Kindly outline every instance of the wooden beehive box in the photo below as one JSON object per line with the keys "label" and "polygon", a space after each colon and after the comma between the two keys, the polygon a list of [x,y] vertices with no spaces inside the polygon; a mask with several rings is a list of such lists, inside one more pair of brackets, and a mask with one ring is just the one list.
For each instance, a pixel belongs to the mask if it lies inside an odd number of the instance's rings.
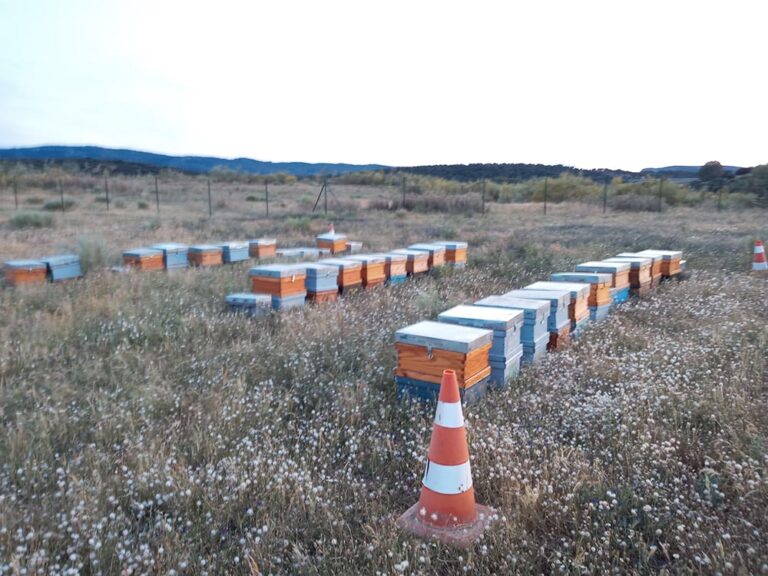
{"label": "wooden beehive box", "polygon": [[680,273],[682,257],[682,251],[658,250],[653,250],[649,249],[638,252],[639,255],[644,256],[657,256],[661,257],[661,262],[660,269],[662,277],[667,278],[673,277]]}
{"label": "wooden beehive box", "polygon": [[652,279],[651,272],[653,260],[648,257],[626,257],[618,256],[604,260],[607,262],[624,262],[630,264],[630,288],[636,293],[643,294],[650,289]]}
{"label": "wooden beehive box", "polygon": [[413,275],[425,273],[429,270],[429,252],[401,249],[391,251],[391,253],[406,256],[406,268],[407,274]]}
{"label": "wooden beehive box", "polygon": [[568,314],[571,321],[571,329],[573,330],[579,322],[589,317],[589,309],[588,304],[590,292],[590,285],[588,284],[563,282],[539,281],[526,286],[525,289],[540,290],[552,290],[556,291],[567,290],[570,292],[570,302],[568,308]]}
{"label": "wooden beehive box", "polygon": [[551,333],[558,333],[565,325],[570,326],[570,321],[568,308],[570,303],[571,297],[570,291],[564,289],[560,290],[538,290],[527,288],[517,290],[513,290],[503,295],[509,297],[528,299],[543,300],[550,303],[550,308],[547,320],[547,330]]}
{"label": "wooden beehive box", "polygon": [[3,266],[3,274],[6,283],[11,286],[19,286],[45,283],[47,276],[47,268],[44,262],[37,260],[26,259],[24,260],[14,260],[6,261]]}
{"label": "wooden beehive box", "polygon": [[266,294],[279,298],[287,298],[300,296],[305,297],[306,293],[305,281],[306,277],[306,267],[289,264],[273,264],[257,266],[250,269],[249,274],[251,281],[252,292]]}
{"label": "wooden beehive box", "polygon": [[221,246],[203,244],[190,246],[188,256],[190,266],[199,267],[220,266],[223,262],[222,256],[223,252]]}
{"label": "wooden beehive box", "polygon": [[[306,272],[306,279],[305,283],[308,296],[309,299],[320,301],[334,300],[338,293],[338,268],[334,266],[325,265],[317,263],[304,264]],[[332,293],[333,298],[329,297]]]}
{"label": "wooden beehive box", "polygon": [[336,254],[345,252],[347,248],[347,235],[334,232],[328,232],[318,235],[316,238],[316,243],[319,248],[329,249],[332,254]]}
{"label": "wooden beehive box", "polygon": [[277,248],[276,245],[276,239],[270,238],[262,238],[260,239],[254,239],[249,241],[249,255],[253,258],[266,258],[275,257]]}
{"label": "wooden beehive box", "polygon": [[509,308],[523,311],[524,319],[521,331],[521,340],[524,345],[539,345],[540,340],[546,341],[548,332],[547,327],[550,305],[549,301],[537,300],[530,300],[513,297],[495,295],[477,301],[474,305],[504,308]]}
{"label": "wooden beehive box", "polygon": [[227,264],[249,260],[249,243],[244,241],[229,241],[216,244],[222,251],[222,261]]}
{"label": "wooden beehive box", "polygon": [[127,267],[139,270],[164,270],[163,255],[163,251],[150,248],[138,248],[128,250],[123,252],[123,264]]}
{"label": "wooden beehive box", "polygon": [[423,321],[397,331],[395,335],[397,358],[396,376],[408,378],[440,385],[443,370],[450,369],[455,371],[460,388],[469,388],[490,375],[489,352],[491,348],[493,335],[492,331],[465,326]]}
{"label": "wooden beehive box", "polygon": [[425,243],[419,243],[408,246],[408,250],[424,251],[429,254],[428,262],[428,266],[430,269],[435,267],[444,266],[446,259],[446,250],[445,246],[439,244]]}
{"label": "wooden beehive box", "polygon": [[48,279],[52,282],[57,282],[66,280],[79,278],[83,275],[79,256],[75,254],[64,254],[42,258],[41,261],[46,264]]}
{"label": "wooden beehive box", "polygon": [[446,262],[455,266],[456,267],[465,267],[467,260],[468,243],[461,241],[438,241],[432,243],[445,246],[446,250],[445,258]]}
{"label": "wooden beehive box", "polygon": [[624,258],[649,258],[651,261],[650,275],[651,279],[651,288],[654,288],[658,286],[662,278],[662,273],[661,269],[662,265],[662,257],[658,255],[645,255],[635,252],[624,252],[617,255],[617,257]]}
{"label": "wooden beehive box", "polygon": [[362,263],[362,283],[365,288],[371,288],[383,284],[386,279],[386,270],[385,272],[386,259],[384,254],[368,254],[366,255],[356,255],[348,256],[347,259],[358,261]]}
{"label": "wooden beehive box", "polygon": [[188,246],[180,243],[169,242],[152,245],[151,248],[163,251],[163,256],[164,266],[166,270],[186,269],[189,265],[188,254]]}
{"label": "wooden beehive box", "polygon": [[388,253],[384,255],[385,259],[385,275],[390,284],[397,284],[405,281],[407,274],[407,256],[402,254]]}
{"label": "wooden beehive box", "polygon": [[612,282],[612,275],[608,274],[592,273],[575,273],[555,273],[550,276],[551,281],[558,282],[581,283],[589,284],[591,286],[588,301],[588,305],[592,307],[598,306],[611,305],[611,295],[610,290]]}
{"label": "wooden beehive box", "polygon": [[339,289],[342,293],[351,289],[358,287],[362,285],[362,262],[344,258],[332,258],[319,261],[320,264],[336,267],[338,273],[337,278]]}
{"label": "wooden beehive box", "polygon": [[266,316],[270,314],[272,309],[272,300],[271,296],[264,294],[240,293],[227,295],[225,299],[228,306],[232,311],[245,314],[249,316]]}
{"label": "wooden beehive box", "polygon": [[575,272],[600,273],[610,274],[612,278],[611,284],[611,288],[621,289],[628,288],[630,284],[629,277],[630,267],[629,263],[621,262],[590,261],[579,264],[575,267]]}

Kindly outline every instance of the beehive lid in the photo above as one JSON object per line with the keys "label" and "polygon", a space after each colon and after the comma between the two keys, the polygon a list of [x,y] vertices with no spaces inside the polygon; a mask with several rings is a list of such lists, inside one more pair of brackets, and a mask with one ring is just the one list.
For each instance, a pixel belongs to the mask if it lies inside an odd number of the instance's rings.
{"label": "beehive lid", "polygon": [[161,250],[167,252],[182,252],[188,250],[188,246],[185,244],[169,242],[170,243],[161,243],[153,245],[151,248]]}
{"label": "beehive lid", "polygon": [[332,241],[344,240],[348,237],[345,234],[333,232],[327,232],[322,234],[317,235],[317,239],[321,240]]}
{"label": "beehive lid", "polygon": [[318,257],[322,253],[320,249],[316,247],[299,247],[295,249],[300,253],[301,256],[313,256]]}
{"label": "beehive lid", "polygon": [[302,250],[298,248],[285,248],[276,250],[276,254],[280,256],[293,257],[298,257],[303,255]]}
{"label": "beehive lid", "polygon": [[617,255],[616,257],[623,258],[648,258],[653,262],[661,260],[661,256],[657,255],[646,254],[642,254],[637,252],[624,252]]}
{"label": "beehive lid", "polygon": [[446,247],[446,248],[451,250],[464,249],[468,249],[468,243],[461,241],[437,241],[432,244],[442,245]]}
{"label": "beehive lid", "polygon": [[579,264],[574,268],[578,272],[618,273],[630,270],[630,264],[625,262],[590,261]]}
{"label": "beehive lid", "polygon": [[219,252],[222,250],[220,246],[216,245],[208,244],[202,244],[190,246],[189,251],[198,252]]}
{"label": "beehive lid", "polygon": [[225,299],[226,303],[244,306],[260,306],[271,307],[271,296],[266,294],[240,293],[227,295]]}
{"label": "beehive lid", "polygon": [[460,305],[443,312],[437,316],[440,321],[450,321],[455,320],[464,324],[480,328],[503,331],[505,332],[521,324],[524,319],[524,312],[521,310],[468,305]]}
{"label": "beehive lid", "polygon": [[566,289],[554,290],[540,290],[525,288],[506,293],[505,296],[515,297],[520,298],[529,299],[556,301],[556,305],[566,305],[570,303],[571,295],[570,291]]}
{"label": "beehive lid", "polygon": [[617,256],[615,257],[608,258],[604,261],[609,262],[622,262],[629,263],[632,269],[638,269],[644,266],[651,266],[653,261],[651,257],[640,257]]}
{"label": "beehive lid", "polygon": [[535,322],[548,316],[551,306],[549,302],[542,300],[527,300],[518,298],[495,295],[476,301],[474,305],[481,306],[503,308],[510,308],[524,311],[525,316],[529,320]]}
{"label": "beehive lid", "polygon": [[401,254],[411,258],[420,257],[418,258],[428,257],[428,252],[416,250],[404,249],[398,249],[393,251],[390,253],[397,254]]}
{"label": "beehive lid", "polygon": [[227,248],[230,250],[247,249],[249,245],[248,242],[242,241],[228,241],[222,242],[216,245],[222,248]]}
{"label": "beehive lid", "polygon": [[512,295],[511,292],[504,294],[498,297],[510,302],[510,306],[524,310],[533,310],[538,313],[541,312],[548,315],[550,310],[550,302],[542,300],[524,298],[519,296]]}
{"label": "beehive lid", "polygon": [[338,273],[338,268],[334,266],[324,265],[317,263],[312,263],[303,265],[306,271],[307,276],[312,277],[335,277]]}
{"label": "beehive lid", "polygon": [[359,261],[343,258],[333,258],[329,259],[325,259],[318,262],[321,264],[324,264],[337,267],[343,269],[351,269],[362,268],[362,263]]}
{"label": "beehive lid", "polygon": [[525,289],[538,290],[554,290],[552,291],[568,290],[571,294],[571,296],[589,296],[590,287],[588,284],[573,282],[563,282],[543,281],[539,281],[526,286]]}
{"label": "beehive lid", "polygon": [[123,252],[124,255],[141,257],[146,256],[155,256],[159,255],[162,256],[162,251],[157,249],[151,248],[137,248],[133,249],[130,249]]}
{"label": "beehive lid", "polygon": [[570,273],[553,273],[550,277],[552,281],[562,281],[588,283],[606,283],[610,284],[612,281],[612,274],[598,273],[572,272]]}
{"label": "beehive lid", "polygon": [[467,353],[488,344],[492,344],[493,332],[489,330],[452,324],[429,321],[423,321],[397,331],[394,336],[397,342],[463,353]]}
{"label": "beehive lid", "polygon": [[276,244],[276,239],[272,238],[261,238],[259,239],[253,239],[249,240],[250,245],[251,244],[262,245],[271,245]]}
{"label": "beehive lid", "polygon": [[249,269],[249,276],[259,276],[277,278],[284,278],[306,274],[305,269],[306,265],[286,264],[272,264],[270,265],[257,266]]}
{"label": "beehive lid", "polygon": [[46,266],[44,262],[38,260],[24,259],[18,260],[12,260],[4,262],[4,266],[8,268],[19,269],[26,269],[45,268]]}
{"label": "beehive lid", "polygon": [[656,256],[660,257],[664,260],[682,259],[682,251],[655,250],[649,249],[636,253],[642,256]]}
{"label": "beehive lid", "polygon": [[75,254],[66,254],[62,255],[59,255],[42,258],[41,257],[41,261],[51,267],[60,266],[64,266],[81,262],[80,261],[80,257]]}
{"label": "beehive lid", "polygon": [[388,253],[383,255],[387,262],[402,262],[407,261],[407,255],[398,253]]}
{"label": "beehive lid", "polygon": [[425,243],[420,243],[416,244],[413,244],[408,247],[409,250],[426,251],[430,253],[437,252],[445,252],[446,248],[445,246],[437,244]]}
{"label": "beehive lid", "polygon": [[366,254],[364,255],[357,255],[349,256],[345,259],[356,260],[367,264],[384,263],[385,261],[385,254]]}

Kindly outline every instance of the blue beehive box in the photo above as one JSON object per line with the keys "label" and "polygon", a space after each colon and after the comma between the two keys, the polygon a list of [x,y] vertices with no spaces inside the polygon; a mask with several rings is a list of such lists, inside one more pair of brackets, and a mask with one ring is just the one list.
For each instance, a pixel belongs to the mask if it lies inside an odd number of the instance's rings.
{"label": "blue beehive box", "polygon": [[321,264],[304,264],[306,271],[306,278],[305,282],[307,291],[315,293],[321,292],[338,291],[338,268],[334,266],[330,266]]}
{"label": "blue beehive box", "polygon": [[566,289],[558,290],[540,290],[526,288],[518,290],[514,290],[505,294],[505,296],[546,301],[550,302],[550,311],[548,317],[547,326],[548,332],[558,332],[570,324],[570,320],[568,314],[568,308],[571,298],[571,291]]}
{"label": "blue beehive box", "polygon": [[305,304],[306,299],[305,295],[300,295],[281,298],[273,295],[271,298],[272,309],[277,310],[283,310],[297,308],[303,308]]}
{"label": "blue beehive box", "polygon": [[225,300],[231,311],[242,313],[251,316],[265,316],[270,314],[272,307],[272,297],[264,294],[240,293],[227,295]]}
{"label": "blue beehive box", "polygon": [[48,279],[53,282],[56,282],[65,280],[78,278],[82,276],[80,257],[74,254],[61,255],[42,258],[40,261],[46,265]]}
{"label": "blue beehive box", "polygon": [[521,340],[524,346],[527,344],[532,346],[542,338],[548,340],[549,336],[547,328],[547,323],[550,307],[550,303],[542,300],[530,300],[505,296],[491,296],[475,302],[476,306],[485,306],[516,309],[524,311],[524,320],[521,332]]}
{"label": "blue beehive box", "polygon": [[571,337],[575,339],[579,337],[590,323],[591,321],[589,316],[576,323],[572,328]]}
{"label": "blue beehive box", "polygon": [[531,364],[536,362],[545,356],[547,349],[547,345],[549,341],[549,334],[548,332],[532,344],[524,342],[523,345],[523,354],[521,364]]}
{"label": "blue beehive box", "polygon": [[456,324],[489,330],[493,332],[492,346],[489,352],[489,360],[503,363],[522,350],[521,331],[524,320],[524,312],[516,309],[466,305],[460,305],[438,314],[438,321],[447,323]]}
{"label": "blue beehive box", "polygon": [[[395,376],[395,381],[397,389],[397,397],[399,401],[410,399],[425,402],[436,402],[439,396],[440,384],[399,376]],[[471,404],[477,401],[484,396],[487,390],[492,376],[488,376],[467,389],[460,387],[459,390],[462,401],[467,404]]]}
{"label": "blue beehive box", "polygon": [[228,242],[223,242],[216,245],[222,248],[222,256],[223,262],[227,264],[249,260],[249,243],[244,241],[230,241]]}
{"label": "blue beehive box", "polygon": [[153,245],[152,248],[163,252],[163,258],[165,270],[183,269],[189,267],[188,256],[188,246],[184,244],[170,242],[172,243],[162,243]]}
{"label": "blue beehive box", "polygon": [[562,282],[594,283],[605,283],[609,285],[612,283],[612,275],[607,273],[568,272],[563,273],[553,273],[550,277],[551,281],[559,282],[564,281]]}
{"label": "blue beehive box", "polygon": [[611,296],[612,302],[614,306],[621,304],[625,302],[629,299],[630,293],[630,287],[626,287],[622,288],[611,288]]}
{"label": "blue beehive box", "polygon": [[384,254],[385,262],[385,272],[387,279],[387,283],[394,285],[405,282],[407,278],[407,269],[406,271],[407,255],[388,253]]}
{"label": "blue beehive box", "polygon": [[491,371],[490,382],[497,386],[504,386],[510,380],[517,377],[520,371],[524,352],[521,346],[519,351],[510,357],[504,362],[494,359],[490,359]]}
{"label": "blue beehive box", "polygon": [[609,305],[599,306],[590,306],[590,319],[594,322],[603,321],[609,314],[612,306],[610,303]]}

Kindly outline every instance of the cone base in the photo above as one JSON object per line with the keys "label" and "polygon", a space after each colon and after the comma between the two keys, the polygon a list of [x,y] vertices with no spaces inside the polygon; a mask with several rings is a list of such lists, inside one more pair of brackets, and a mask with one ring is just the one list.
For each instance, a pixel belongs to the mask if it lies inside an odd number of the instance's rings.
{"label": "cone base", "polygon": [[474,523],[457,528],[449,527],[436,527],[422,522],[419,518],[420,503],[418,501],[398,519],[396,524],[399,528],[425,539],[436,539],[446,544],[463,548],[469,547],[480,538],[485,530],[492,522],[495,511],[487,506],[476,504],[476,519]]}

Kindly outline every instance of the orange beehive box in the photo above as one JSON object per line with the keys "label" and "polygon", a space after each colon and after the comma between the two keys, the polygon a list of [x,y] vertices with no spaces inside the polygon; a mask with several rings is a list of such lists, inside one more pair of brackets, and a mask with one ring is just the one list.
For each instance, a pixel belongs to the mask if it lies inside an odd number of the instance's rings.
{"label": "orange beehive box", "polygon": [[347,235],[331,232],[327,233],[321,234],[316,237],[316,241],[318,248],[330,250],[332,254],[338,254],[346,251],[347,247]]}
{"label": "orange beehive box", "polygon": [[331,291],[313,292],[307,292],[307,299],[308,301],[317,303],[334,302],[338,299],[338,291],[339,290],[335,289]]}
{"label": "orange beehive box", "polygon": [[386,279],[386,273],[385,269],[386,261],[385,255],[381,254],[370,254],[368,255],[358,255],[348,256],[346,259],[360,262],[362,266],[362,282],[364,287],[368,288],[380,285],[384,283]]}
{"label": "orange beehive box", "polygon": [[260,239],[249,240],[249,256],[253,258],[263,258],[274,257],[276,254],[276,240],[269,238],[264,238]]}
{"label": "orange beehive box", "polygon": [[682,253],[681,251],[657,250],[646,250],[636,253],[642,256],[661,257],[660,271],[663,278],[668,278],[673,277],[680,273],[681,269]]}
{"label": "orange beehive box", "polygon": [[126,267],[142,270],[164,270],[164,265],[163,258],[164,254],[162,250],[145,248],[139,248],[128,250],[123,253],[123,262]]}
{"label": "orange beehive box", "polygon": [[385,274],[386,278],[407,276],[407,256],[402,254],[397,254],[389,253],[384,255],[385,257]]}
{"label": "orange beehive box", "polygon": [[438,244],[421,243],[419,244],[415,244],[408,246],[408,250],[423,251],[429,253],[428,266],[430,269],[444,265],[446,260],[445,253],[446,255],[446,250],[445,246]]}
{"label": "orange beehive box", "polygon": [[630,275],[630,264],[623,262],[592,261],[579,264],[574,268],[577,272],[610,274],[612,278],[610,287],[620,290],[630,287],[629,273]]}
{"label": "orange beehive box", "polygon": [[361,262],[345,258],[332,259],[319,260],[318,264],[338,267],[338,286],[341,291],[348,290],[362,285],[362,264]]}
{"label": "orange beehive box", "polygon": [[279,298],[284,298],[306,294],[305,282],[306,276],[306,270],[300,265],[274,264],[254,267],[249,270],[252,286],[252,292],[272,295]]}
{"label": "orange beehive box", "polygon": [[588,299],[588,306],[599,307],[611,304],[611,292],[612,274],[572,272],[574,273],[556,273],[551,275],[551,280],[555,282],[573,282],[590,284],[590,291]]}
{"label": "orange beehive box", "polygon": [[468,243],[460,241],[438,241],[433,243],[444,246],[446,247],[445,260],[449,264],[460,267],[466,264],[467,260]]}
{"label": "orange beehive box", "polygon": [[41,261],[31,260],[12,260],[4,263],[3,272],[6,283],[12,286],[20,286],[24,285],[45,283],[47,278],[47,267],[45,263]]}
{"label": "orange beehive box", "polygon": [[640,257],[619,256],[607,259],[606,262],[615,261],[628,262],[631,266],[630,273],[630,286],[633,292],[639,295],[645,294],[650,288],[652,280],[652,270],[653,260],[649,257]]}
{"label": "orange beehive box", "polygon": [[405,255],[407,259],[406,264],[406,269],[407,273],[413,275],[427,272],[429,269],[429,252],[402,249],[398,249],[391,252],[394,254],[398,254]]}
{"label": "orange beehive box", "polygon": [[196,245],[189,247],[188,254],[189,262],[191,266],[203,267],[210,266],[218,266],[223,264],[223,251],[220,246],[210,245]]}

